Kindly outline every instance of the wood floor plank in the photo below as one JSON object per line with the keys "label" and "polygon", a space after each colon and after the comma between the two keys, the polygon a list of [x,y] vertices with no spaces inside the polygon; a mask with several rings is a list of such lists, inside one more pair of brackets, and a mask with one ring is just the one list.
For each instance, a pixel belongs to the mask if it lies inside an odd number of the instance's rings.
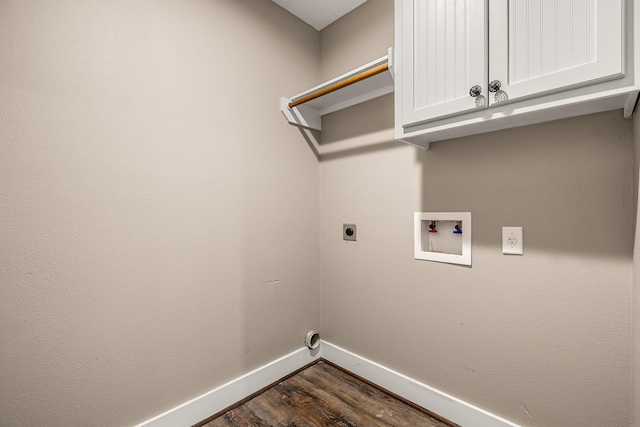
{"label": "wood floor plank", "polygon": [[439,421],[428,414],[405,403],[371,385],[328,363],[319,362],[277,384],[251,399],[201,427],[367,427],[449,427],[449,425]]}
{"label": "wood floor plank", "polygon": [[438,427],[444,425],[424,412],[418,411],[389,395],[363,382],[349,374],[326,363],[318,364],[313,371],[304,371],[299,374],[302,378],[307,378],[315,387],[325,390],[331,388],[339,393],[340,397],[351,407],[358,411],[367,411],[368,416],[378,418],[375,425],[405,427],[421,426],[430,427]]}
{"label": "wood floor plank", "polygon": [[309,424],[298,413],[295,408],[291,408],[283,405],[274,389],[269,389],[259,396],[232,410],[226,414],[205,425],[208,427],[250,426],[261,427],[274,426],[281,427],[313,427],[313,424]]}
{"label": "wood floor plank", "polygon": [[295,404],[303,398],[311,404],[305,405],[303,415],[310,421],[319,426],[343,426],[348,427],[362,425],[377,425],[368,417],[363,415],[333,393],[324,390],[316,387],[311,383],[299,375],[290,379],[285,383],[278,384],[275,388],[282,392],[284,396]]}
{"label": "wood floor plank", "polygon": [[272,388],[261,395],[261,399],[255,399],[246,407],[259,415],[262,419],[269,420],[271,426],[284,427],[294,426],[298,427],[312,427],[313,424],[306,423],[304,419],[294,407],[283,404],[276,390]]}

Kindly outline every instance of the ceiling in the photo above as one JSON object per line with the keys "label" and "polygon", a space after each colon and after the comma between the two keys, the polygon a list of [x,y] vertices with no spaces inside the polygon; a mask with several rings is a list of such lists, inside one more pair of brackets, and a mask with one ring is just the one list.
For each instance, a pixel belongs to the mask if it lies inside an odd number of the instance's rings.
{"label": "ceiling", "polygon": [[367,0],[273,0],[273,1],[293,14],[319,31],[330,24],[365,2]]}

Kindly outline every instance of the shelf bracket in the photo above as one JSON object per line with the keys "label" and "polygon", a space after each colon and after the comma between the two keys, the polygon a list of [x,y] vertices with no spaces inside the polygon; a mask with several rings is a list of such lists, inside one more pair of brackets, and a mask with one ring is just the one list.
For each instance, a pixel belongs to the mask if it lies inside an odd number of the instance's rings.
{"label": "shelf bracket", "polygon": [[321,130],[322,116],[392,92],[394,91],[393,68],[393,49],[389,48],[387,55],[297,95],[290,98],[281,97],[280,108],[289,123],[293,125],[310,129]]}
{"label": "shelf bracket", "polygon": [[309,129],[321,130],[321,115],[319,111],[304,105],[299,105],[289,109],[288,104],[292,101],[289,99],[282,96],[280,104],[281,110],[288,122],[292,125],[298,126]]}
{"label": "shelf bracket", "polygon": [[637,109],[638,103],[640,99],[640,91],[635,91],[628,94],[624,107],[624,119],[631,119],[634,115]]}

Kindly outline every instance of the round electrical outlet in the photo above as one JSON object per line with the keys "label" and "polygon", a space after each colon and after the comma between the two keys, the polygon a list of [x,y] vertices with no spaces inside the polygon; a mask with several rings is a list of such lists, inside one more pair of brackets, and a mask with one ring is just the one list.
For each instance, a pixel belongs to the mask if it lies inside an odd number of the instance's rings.
{"label": "round electrical outlet", "polygon": [[356,225],[354,224],[343,224],[343,240],[347,240],[354,241],[356,240]]}

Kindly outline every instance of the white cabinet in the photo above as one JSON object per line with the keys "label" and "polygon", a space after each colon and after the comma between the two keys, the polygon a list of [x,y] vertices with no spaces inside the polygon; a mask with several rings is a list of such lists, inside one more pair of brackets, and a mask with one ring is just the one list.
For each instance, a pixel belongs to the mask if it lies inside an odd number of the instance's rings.
{"label": "white cabinet", "polygon": [[500,81],[502,98],[498,95],[498,101],[519,99],[623,76],[623,17],[622,0],[490,0],[489,79]]}
{"label": "white cabinet", "polygon": [[[628,94],[638,89],[637,68],[633,61],[637,36],[633,23],[634,7],[630,0],[396,0],[396,137],[423,146],[430,141],[596,111],[628,102],[621,94]],[[563,113],[547,112],[547,118],[539,110],[574,104],[619,95],[619,100],[604,105],[569,109]],[[533,112],[539,113],[527,117],[503,118]],[[472,125],[498,119],[499,123]]]}
{"label": "white cabinet", "polygon": [[404,83],[402,90],[404,123],[411,124],[448,116],[486,106],[482,94],[474,99],[469,93],[473,85],[485,89],[481,92],[486,94],[487,76],[487,51],[488,29],[486,1],[480,0],[455,1],[447,0],[416,0],[414,1],[402,1],[402,47],[396,46],[402,50],[401,78]]}

